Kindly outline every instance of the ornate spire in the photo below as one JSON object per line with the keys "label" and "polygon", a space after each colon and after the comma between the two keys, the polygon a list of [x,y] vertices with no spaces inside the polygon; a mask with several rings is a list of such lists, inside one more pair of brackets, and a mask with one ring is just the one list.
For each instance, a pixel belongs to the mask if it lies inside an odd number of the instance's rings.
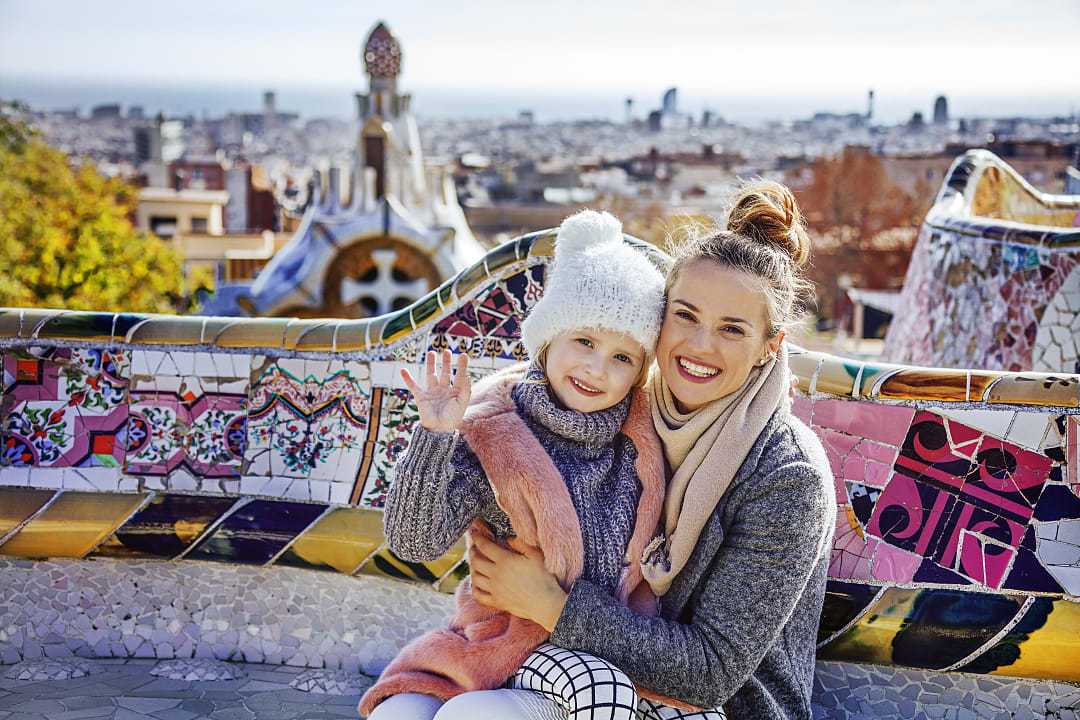
{"label": "ornate spire", "polygon": [[372,78],[395,78],[400,74],[402,55],[400,43],[391,33],[383,21],[379,21],[370,33],[363,50],[362,57],[366,71]]}

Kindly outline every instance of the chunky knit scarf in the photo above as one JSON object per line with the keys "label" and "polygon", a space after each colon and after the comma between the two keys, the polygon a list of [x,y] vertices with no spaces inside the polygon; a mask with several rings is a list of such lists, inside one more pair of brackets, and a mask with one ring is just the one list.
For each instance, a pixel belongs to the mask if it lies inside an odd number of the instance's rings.
{"label": "chunky knit scarf", "polygon": [[689,413],[679,412],[673,396],[661,373],[654,368],[649,385],[654,424],[663,444],[665,455],[673,475],[668,485],[663,512],[663,534],[650,543],[641,571],[657,596],[665,595],[674,579],[687,563],[705,525],[768,421],[787,398],[790,386],[786,347],[782,344],[779,353],[762,367],[753,369],[744,384],[733,393]]}

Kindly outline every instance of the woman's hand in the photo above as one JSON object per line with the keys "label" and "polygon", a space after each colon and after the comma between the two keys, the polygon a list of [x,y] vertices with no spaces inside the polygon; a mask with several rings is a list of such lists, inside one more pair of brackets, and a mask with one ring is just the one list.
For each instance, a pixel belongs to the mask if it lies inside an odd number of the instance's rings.
{"label": "woman's hand", "polygon": [[475,535],[468,555],[472,576],[473,595],[483,604],[535,622],[551,632],[555,627],[566,603],[567,596],[555,578],[545,567],[541,550],[534,548],[525,549],[525,555],[508,549],[483,536]]}
{"label": "woman's hand", "polygon": [[442,350],[439,372],[436,373],[435,353],[430,351],[426,354],[425,365],[425,382],[423,388],[406,368],[401,369],[401,377],[414,398],[419,411],[421,425],[430,431],[445,432],[453,432],[460,426],[471,396],[471,380],[467,372],[468,358],[466,354],[458,354],[456,373],[451,381],[451,365],[452,355],[449,350]]}

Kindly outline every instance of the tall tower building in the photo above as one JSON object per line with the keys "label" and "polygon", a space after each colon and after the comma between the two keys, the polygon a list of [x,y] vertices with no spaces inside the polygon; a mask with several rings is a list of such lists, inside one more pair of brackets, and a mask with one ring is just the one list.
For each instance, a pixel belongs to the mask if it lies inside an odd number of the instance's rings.
{"label": "tall tower building", "polygon": [[869,89],[867,96],[867,104],[866,119],[870,121],[873,117],[874,106],[875,92],[873,89]]}
{"label": "tall tower building", "polygon": [[666,115],[673,115],[677,113],[677,88],[674,87],[670,88],[663,94],[662,99],[661,112]]}
{"label": "tall tower building", "polygon": [[947,98],[942,95],[935,98],[933,113],[933,123],[936,125],[947,125],[949,121],[948,107]]}
{"label": "tall tower building", "polygon": [[[404,307],[481,257],[485,250],[473,236],[457,198],[453,180],[445,167],[425,163],[416,121],[410,110],[411,96],[398,91],[403,57],[402,45],[383,22],[377,23],[367,37],[359,54],[369,87],[355,95],[360,129],[351,169],[330,165],[325,175],[315,170],[307,209],[296,234],[273,258],[251,284],[246,296],[235,301],[247,315],[314,317],[366,317]],[[216,314],[239,314],[231,308],[214,308]]]}
{"label": "tall tower building", "polygon": [[625,106],[625,123],[629,125],[633,119],[633,109],[634,101],[632,97],[627,97],[624,102]]}

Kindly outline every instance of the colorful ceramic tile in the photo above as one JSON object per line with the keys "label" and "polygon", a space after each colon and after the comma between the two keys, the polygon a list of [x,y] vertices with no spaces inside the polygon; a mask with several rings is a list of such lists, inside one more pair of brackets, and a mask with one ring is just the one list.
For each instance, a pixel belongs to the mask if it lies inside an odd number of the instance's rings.
{"label": "colorful ceramic tile", "polygon": [[376,511],[353,508],[337,508],[324,516],[305,532],[276,560],[275,564],[321,569],[333,569],[350,575],[360,567],[361,563],[375,552],[383,541],[382,514]]}
{"label": "colorful ceramic tile", "polygon": [[855,380],[860,368],[860,364],[856,362],[843,362],[836,358],[825,356],[818,369],[812,385],[812,392],[844,396],[850,396]]}
{"label": "colorful ceramic tile", "polygon": [[247,564],[264,564],[278,554],[282,549],[315,521],[326,509],[326,505],[264,500],[253,500],[233,512],[195,547],[186,557],[198,559]]}
{"label": "colorful ceramic tile", "polygon": [[1077,407],[1080,402],[1080,375],[1053,375],[1015,374],[1003,377],[994,382],[987,392],[986,398],[987,402],[1021,404],[1041,406]]}
{"label": "colorful ceramic tile", "polygon": [[881,591],[879,587],[862,583],[851,583],[830,579],[827,584],[818,636],[819,644],[826,643],[838,633],[860,617],[875,600]]}
{"label": "colorful ceramic tile", "polygon": [[406,580],[420,581],[426,584],[435,585],[446,575],[459,567],[464,554],[464,543],[460,542],[440,559],[427,563],[412,562],[401,559],[385,548],[369,558],[360,568],[359,573],[381,575]]}
{"label": "colorful ceramic tile", "polygon": [[823,660],[854,661],[887,664],[892,664],[892,644],[895,637],[908,623],[921,591],[913,589],[888,588],[873,601],[869,609],[861,614],[856,622],[826,645],[818,650],[818,658]]}
{"label": "colorful ceramic tile", "polygon": [[1037,557],[1053,578],[1059,583],[1066,593],[1080,597],[1080,519],[1053,522],[1038,523],[1036,527],[1037,545]]}
{"label": "colorful ceramic tile", "polygon": [[94,552],[93,556],[125,558],[152,557],[174,558],[178,556],[202,535],[205,530],[237,503],[237,499],[209,496],[160,493],[130,518]]}
{"label": "colorful ceramic tile", "polygon": [[1066,442],[1065,447],[1066,459],[1066,480],[1075,495],[1080,499],[1080,438],[1080,417],[1074,416],[1066,419]]}
{"label": "colorful ceramic tile", "polygon": [[1080,603],[1066,600],[1048,600],[1037,598],[1029,612],[1034,616],[1020,628],[1023,638],[1015,638],[1014,650],[1005,657],[1013,662],[1003,662],[991,673],[1009,676],[1066,680],[1075,676],[1075,658],[1080,650]]}
{"label": "colorful ceramic tile", "polygon": [[48,490],[13,488],[0,488],[0,539],[5,536],[32,515],[37,512],[54,496],[55,492]]}
{"label": "colorful ceramic tile", "polygon": [[968,380],[966,371],[947,370],[938,368],[931,370],[926,370],[910,368],[894,372],[883,380],[878,390],[877,396],[884,399],[928,399],[952,401],[967,401]]}
{"label": "colorful ceramic tile", "polygon": [[409,392],[403,389],[394,389],[383,392],[379,412],[379,426],[370,468],[366,472],[364,485],[355,489],[349,501],[364,508],[380,508],[384,506],[386,494],[394,477],[397,464],[407,449],[413,432],[419,420],[419,414]]}
{"label": "colorful ceramic tile", "polygon": [[31,558],[66,557],[82,558],[135,511],[145,499],[144,494],[130,494],[65,492],[0,547],[0,555],[12,555]]}
{"label": "colorful ceramic tile", "polygon": [[133,375],[131,398],[126,473],[143,476],[171,476],[181,469],[194,478],[234,478],[239,476],[247,439],[247,377],[223,378],[208,374],[179,376],[161,374],[148,377]]}
{"label": "colorful ceramic tile", "polygon": [[524,350],[520,343],[520,322],[542,295],[544,266],[536,265],[492,284],[435,324],[431,332],[430,348],[436,350],[449,348],[457,352],[464,352],[475,358],[486,356],[505,359],[519,360],[524,358]]}
{"label": "colorful ceramic tile", "polygon": [[850,509],[841,508],[837,513],[834,541],[828,574],[829,578],[843,580],[867,580],[871,578],[870,567],[872,556],[861,528]]}
{"label": "colorful ceramic tile", "polygon": [[129,353],[100,349],[35,348],[10,351],[4,355],[3,438],[3,464],[11,466],[64,467],[120,467],[124,459],[128,411],[126,394],[128,379]]}
{"label": "colorful ceramic tile", "polygon": [[302,359],[268,360],[253,371],[247,428],[247,443],[243,475],[324,480],[351,490],[363,463],[365,446],[368,439],[371,388],[367,366],[363,363]]}
{"label": "colorful ceramic tile", "polygon": [[1000,633],[1004,632],[1022,618],[1027,609],[1025,599],[984,593],[943,590],[923,591],[912,604],[903,624],[891,641],[891,662],[901,665],[942,670],[962,662],[967,662]]}
{"label": "colorful ceramic tile", "polygon": [[813,404],[813,425],[835,429],[841,432],[865,438],[889,445],[898,446],[904,439],[915,412],[913,408],[856,401],[820,399]]}

